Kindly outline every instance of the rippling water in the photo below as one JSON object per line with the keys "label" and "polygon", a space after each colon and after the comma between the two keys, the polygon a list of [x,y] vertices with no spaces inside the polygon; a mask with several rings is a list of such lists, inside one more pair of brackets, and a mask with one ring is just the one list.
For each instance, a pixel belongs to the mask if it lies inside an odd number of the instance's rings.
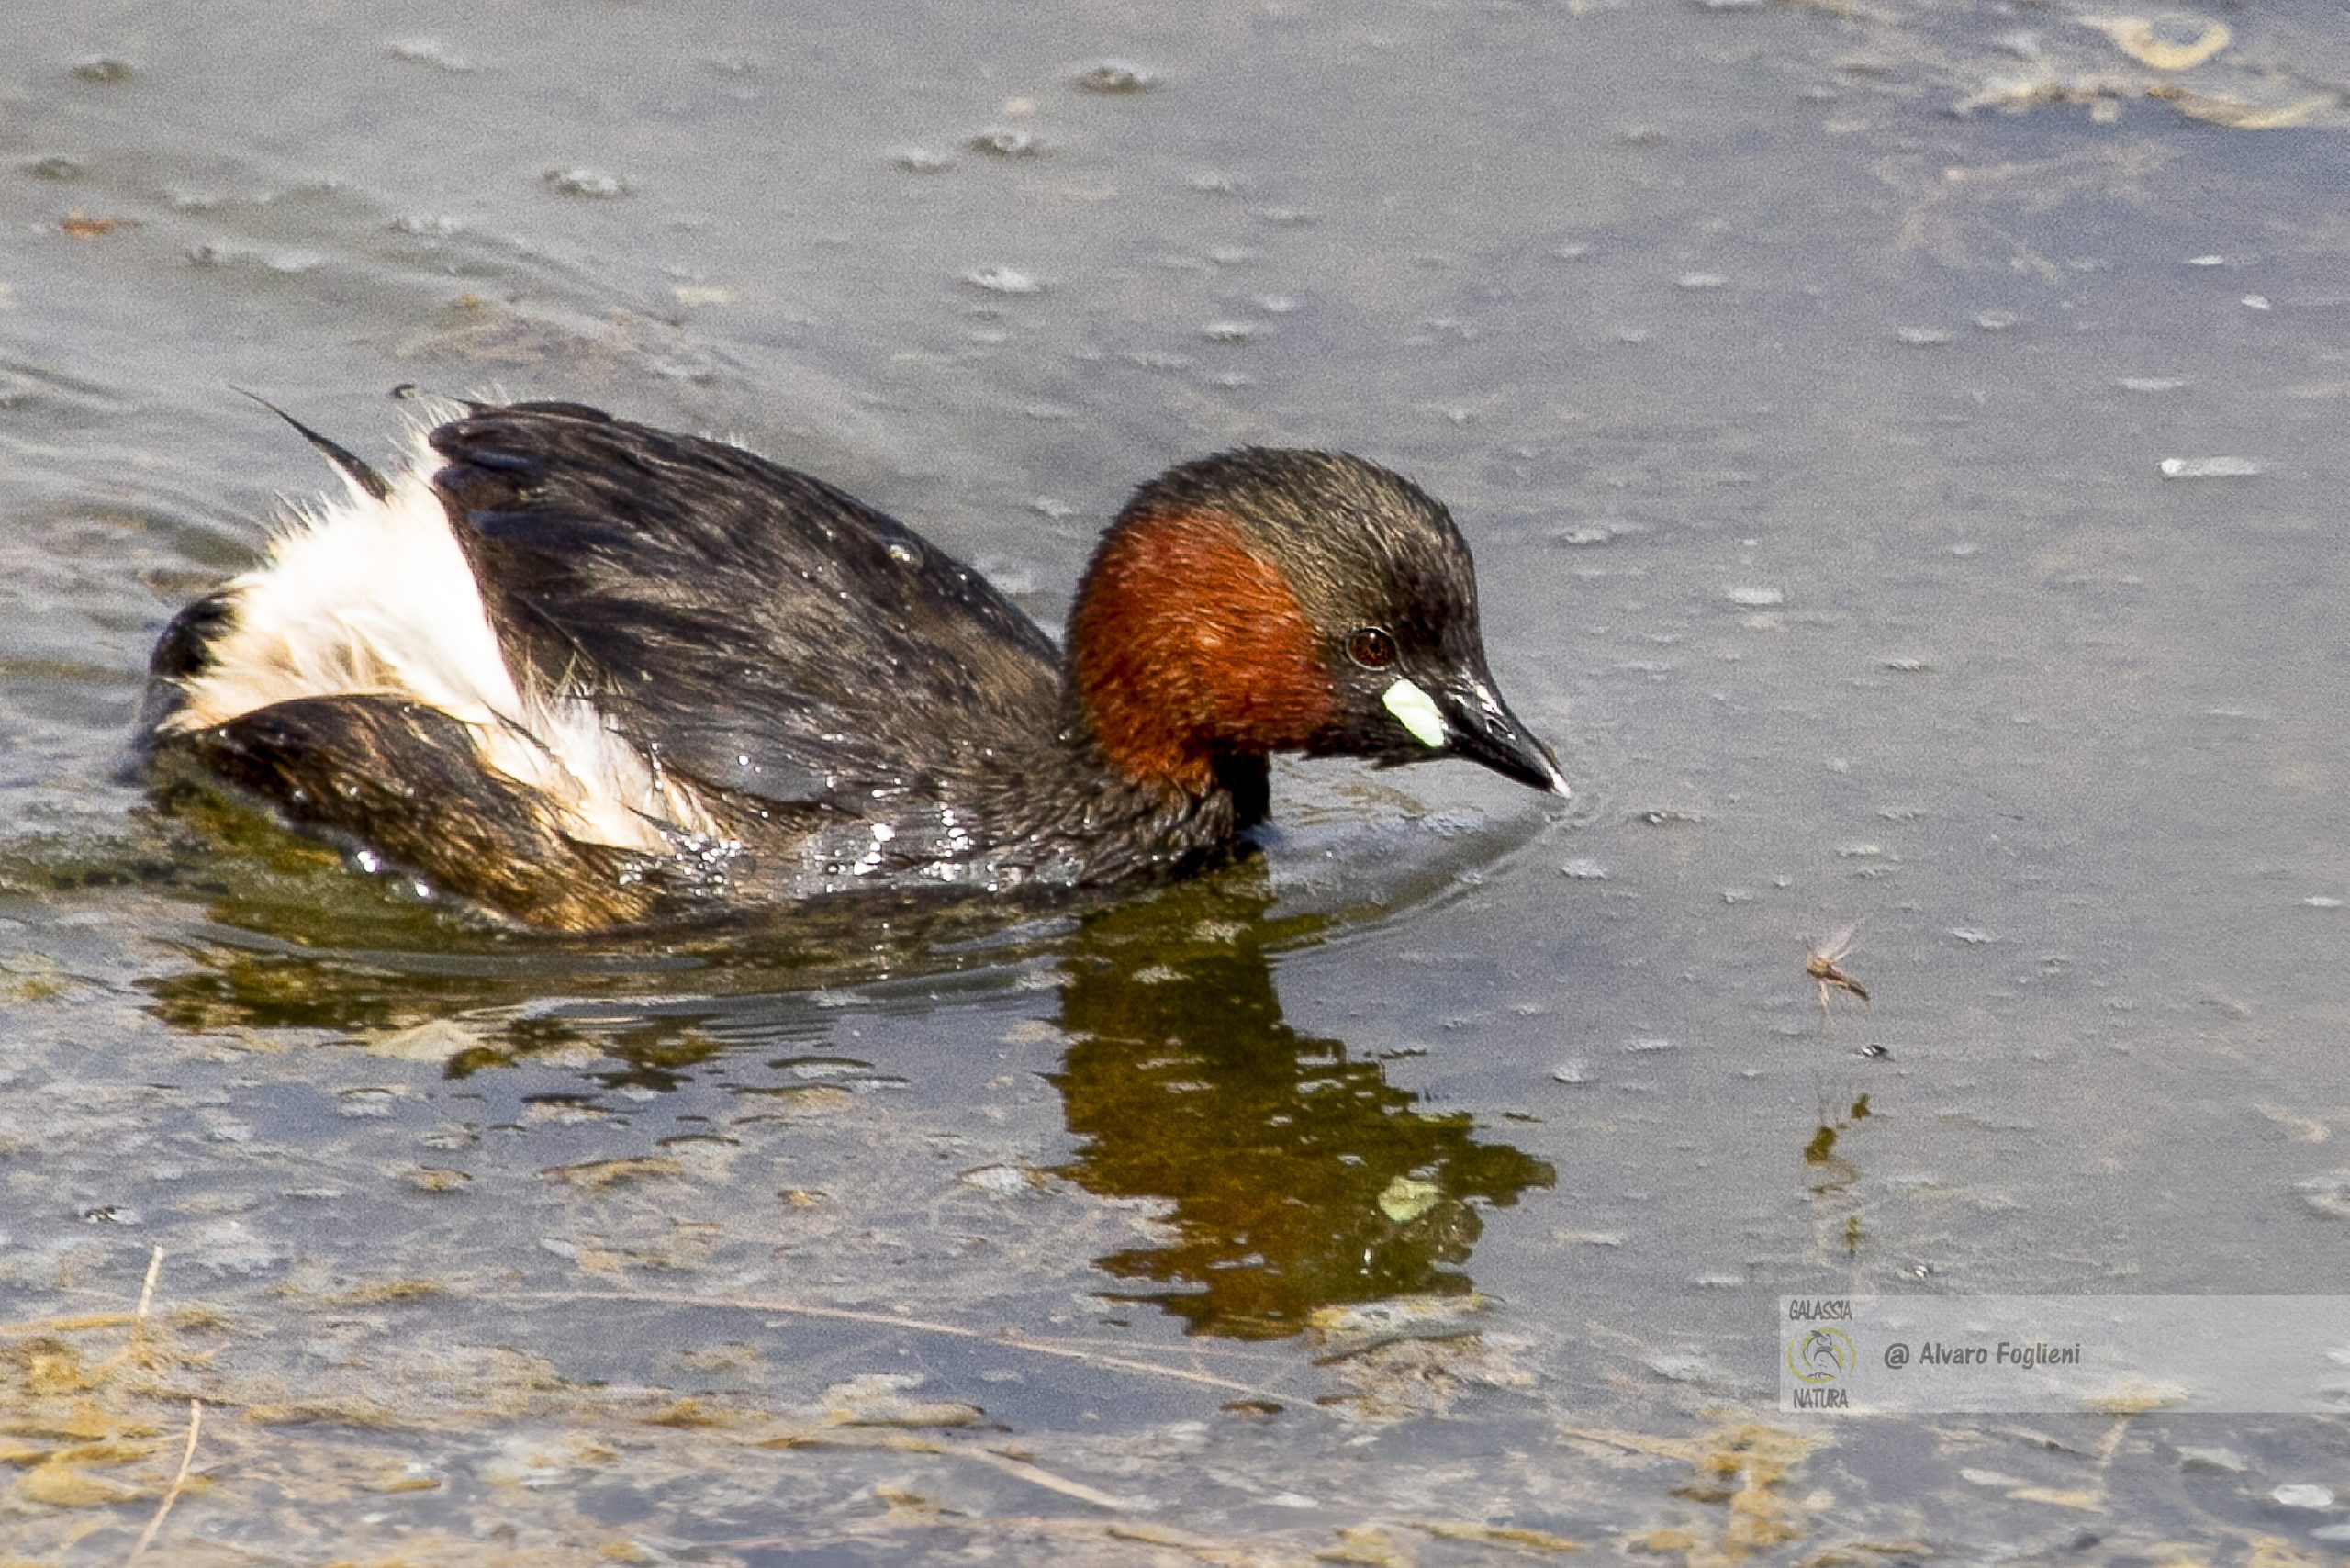
{"label": "rippling water", "polygon": [[[2349,1136],[2342,410],[2350,395],[2350,29],[2331,3],[2121,15],[2088,5],[1414,4],[1354,6],[352,6],[32,0],[0,90],[0,1545],[51,1560],[121,1561],[173,1484],[195,1399],[205,1421],[151,1561],[367,1560],[615,1562],[1491,1562],[1555,1550],[1791,1561],[2321,1559],[2350,1536],[2338,1420],[2147,1415],[1823,1420],[1775,1411],[1774,1300],[1796,1292],[2332,1294],[2350,1276]],[[1568,812],[1471,768],[1283,767],[1264,857],[1196,887],[1010,924],[815,916],[661,943],[553,944],[484,931],[250,817],[155,813],[118,769],[147,646],[177,603],[252,559],[276,502],[327,482],[312,454],[230,388],[250,386],[377,459],[406,440],[400,389],[567,397],[738,440],[847,485],[985,569],[1047,623],[1123,490],[1174,459],[1241,440],[1346,445],[1409,471],[1450,502],[1478,552],[1495,673],[1579,784]],[[1820,1010],[1806,947],[1847,925],[1871,1003]]]}

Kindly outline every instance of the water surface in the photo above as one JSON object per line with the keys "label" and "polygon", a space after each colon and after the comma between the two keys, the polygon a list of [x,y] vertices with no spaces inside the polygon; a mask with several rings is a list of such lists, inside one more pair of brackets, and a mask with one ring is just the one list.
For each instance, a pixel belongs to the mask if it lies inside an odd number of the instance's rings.
{"label": "water surface", "polygon": [[[2336,1293],[2350,1246],[2342,637],[2350,32],[2319,0],[2118,18],[2092,6],[1378,5],[1364,6],[351,6],[35,2],[0,80],[0,1540],[42,1561],[120,1561],[179,1469],[191,1398],[207,1411],[167,1560],[475,1560],[490,1531],[511,1561],[1494,1562],[1583,1545],[1646,1561],[2321,1561],[2344,1550],[2346,1453],[2338,1422],[2173,1415],[1819,1422],[1776,1413],[1772,1305],[1786,1292]],[[985,569],[1047,624],[1124,489],[1174,459],[1242,440],[1345,445],[1407,470],[1452,504],[1478,554],[1496,675],[1579,784],[1564,812],[1470,767],[1284,767],[1263,857],[1195,887],[991,926],[812,918],[752,935],[565,945],[490,933],[248,818],[155,814],[118,770],[149,643],[180,601],[253,559],[276,501],[326,482],[314,455],[229,387],[255,388],[377,459],[407,439],[398,389],[566,397],[717,433],[846,484]],[[1806,945],[1852,924],[1871,1004],[1820,1014]]]}

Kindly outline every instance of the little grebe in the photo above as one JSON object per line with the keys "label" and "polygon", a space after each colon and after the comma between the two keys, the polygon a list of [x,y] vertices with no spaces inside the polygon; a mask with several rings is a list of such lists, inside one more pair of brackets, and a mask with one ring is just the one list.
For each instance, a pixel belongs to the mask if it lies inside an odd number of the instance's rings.
{"label": "little grebe", "polygon": [[272,545],[267,563],[185,608],[155,649],[141,745],[261,796],[294,822],[491,911],[531,924],[581,931],[861,888],[1076,886],[1178,872],[1213,859],[1267,812],[1268,754],[1349,755],[1386,765],[1454,755],[1565,795],[1558,764],[1495,695],[1480,639],[1472,555],[1444,509],[1406,479],[1348,454],[1249,448],[1185,464],[1140,487],[1102,538],[1076,595],[1065,654],[981,577],[842,490],[724,443],[654,430],[573,404],[473,407],[427,435],[431,455],[391,479],[307,429],[352,487]]}

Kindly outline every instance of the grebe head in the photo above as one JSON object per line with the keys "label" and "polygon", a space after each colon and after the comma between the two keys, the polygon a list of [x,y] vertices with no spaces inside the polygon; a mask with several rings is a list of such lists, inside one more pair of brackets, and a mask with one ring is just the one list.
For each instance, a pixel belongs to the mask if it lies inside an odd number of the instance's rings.
{"label": "grebe head", "polygon": [[1105,536],[1080,585],[1070,622],[1069,651],[1078,700],[1111,764],[1129,778],[1204,791],[1221,759],[1284,751],[1365,757],[1383,766],[1450,756],[1468,758],[1536,788],[1569,793],[1554,756],[1512,715],[1494,689],[1482,644],[1472,554],[1443,507],[1404,477],[1345,454],[1247,448],[1182,465],[1140,487]]}

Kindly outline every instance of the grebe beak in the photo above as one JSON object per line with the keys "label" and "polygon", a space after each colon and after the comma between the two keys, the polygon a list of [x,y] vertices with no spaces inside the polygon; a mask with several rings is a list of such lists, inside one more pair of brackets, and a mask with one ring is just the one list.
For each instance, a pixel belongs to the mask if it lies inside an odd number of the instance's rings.
{"label": "grebe beak", "polygon": [[1476,761],[1506,777],[1561,797],[1571,797],[1572,790],[1550,747],[1535,738],[1483,678],[1472,677],[1438,688],[1435,700],[1445,718],[1450,753]]}

